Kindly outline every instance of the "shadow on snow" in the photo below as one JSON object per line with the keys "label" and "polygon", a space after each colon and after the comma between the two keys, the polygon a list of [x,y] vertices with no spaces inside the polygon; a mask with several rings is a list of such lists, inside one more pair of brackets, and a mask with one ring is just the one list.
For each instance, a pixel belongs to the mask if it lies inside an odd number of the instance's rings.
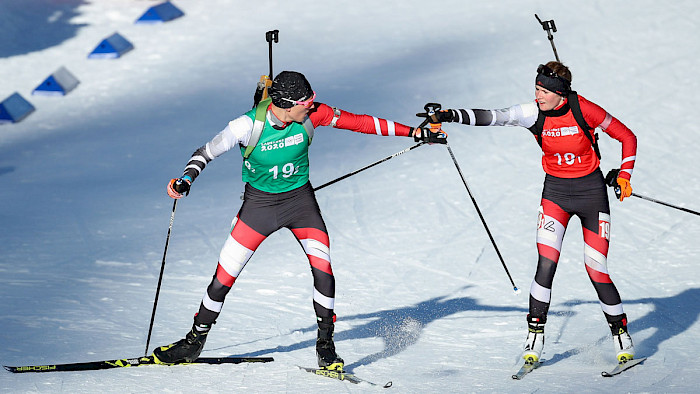
{"label": "shadow on snow", "polygon": [[89,3],[85,0],[65,0],[59,1],[31,0],[1,0],[0,5],[0,25],[3,29],[0,33],[3,43],[0,47],[0,58],[10,57],[43,50],[58,45],[71,38],[75,37],[80,28],[87,26],[83,24],[74,24],[69,21],[80,14],[77,9],[81,6]]}
{"label": "shadow on snow", "polygon": [[[635,346],[636,353],[640,356],[650,357],[657,353],[661,344],[666,341],[684,332],[697,322],[700,312],[700,288],[692,288],[673,296],[658,298],[643,298],[631,300],[623,300],[623,305],[638,304],[648,305],[652,307],[651,311],[641,317],[629,316],[629,327]],[[579,347],[556,355],[546,360],[549,365],[565,359],[581,352],[584,348]],[[647,329],[655,329],[654,333],[643,341],[635,340],[635,333],[643,331]],[[587,303],[598,303],[598,301],[590,301],[572,300],[563,305],[570,307]],[[610,341],[610,336],[606,335],[596,342],[600,344]],[[567,312],[567,316],[574,312]]]}
{"label": "shadow on snow", "polygon": [[[468,311],[497,312],[515,312],[528,313],[526,308],[494,306],[484,305],[469,297],[464,297],[448,299],[444,296],[430,299],[411,306],[343,317],[343,321],[370,320],[369,322],[336,333],[336,341],[372,338],[381,338],[385,344],[383,350],[346,365],[348,371],[400,353],[417,342],[425,326],[434,321],[458,313]],[[660,344],[686,331],[697,321],[700,314],[700,288],[686,290],[674,296],[662,298],[643,298],[625,301],[624,304],[638,304],[651,305],[654,309],[640,318],[630,317],[630,329],[632,334],[652,328],[656,331],[649,337],[635,343],[637,353],[648,357],[652,356],[658,351]],[[244,354],[236,354],[242,357],[254,357],[278,352],[289,352],[315,346],[315,338],[290,345],[270,348]],[[547,359],[547,364],[551,365],[582,352],[584,347],[576,347]],[[565,319],[560,331],[565,331],[568,320],[577,313],[571,311],[556,312]],[[597,302],[591,301],[572,300],[562,305],[568,307]],[[596,341],[597,345],[608,342],[610,338],[606,335]],[[303,332],[316,331],[316,325],[299,330]]]}
{"label": "shadow on snow", "polygon": [[[448,299],[444,296],[430,299],[411,306],[343,317],[344,322],[370,319],[370,321],[347,330],[335,332],[336,343],[340,341],[380,337],[385,344],[383,350],[346,365],[346,369],[351,371],[355,368],[370,364],[378,360],[396,355],[417,342],[425,326],[434,321],[458,313],[468,311],[497,312],[514,312],[527,313],[526,308],[507,307],[484,305],[469,297],[464,297]],[[278,352],[289,352],[310,347],[315,348],[315,338],[290,345],[264,349],[254,352],[238,355],[242,357],[253,357]],[[316,331],[316,325],[299,330],[305,332]]]}

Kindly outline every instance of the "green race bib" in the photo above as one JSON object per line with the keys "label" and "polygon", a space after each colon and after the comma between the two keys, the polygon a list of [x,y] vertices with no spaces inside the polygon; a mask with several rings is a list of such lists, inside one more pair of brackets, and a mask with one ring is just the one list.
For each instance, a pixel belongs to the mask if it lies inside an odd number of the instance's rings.
{"label": "green race bib", "polygon": [[[294,122],[282,130],[276,130],[266,121],[259,141],[247,160],[243,161],[242,180],[259,190],[271,193],[280,193],[295,189],[307,183],[309,178],[309,164],[308,155],[309,139],[305,128],[302,124]],[[254,119],[255,111],[249,111],[246,115]],[[241,147],[241,155],[245,153],[245,147]]]}

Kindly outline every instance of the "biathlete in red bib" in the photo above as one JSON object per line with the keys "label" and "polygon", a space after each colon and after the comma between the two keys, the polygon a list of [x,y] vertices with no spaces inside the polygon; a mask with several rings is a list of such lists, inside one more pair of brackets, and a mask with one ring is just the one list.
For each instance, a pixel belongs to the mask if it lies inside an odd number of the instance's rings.
{"label": "biathlete in red bib", "polygon": [[342,371],[344,361],[337,355],[333,339],[334,323],[335,282],[331,265],[330,243],[326,227],[309,180],[309,164],[308,151],[315,127],[328,126],[362,133],[389,136],[413,137],[417,142],[446,143],[446,135],[439,130],[414,128],[388,120],[366,115],[358,115],[315,102],[316,94],[305,77],[299,72],[285,71],[275,77],[269,92],[270,100],[264,100],[255,108],[232,121],[210,141],[195,151],[186,166],[182,177],[170,181],[166,190],[171,197],[177,199],[187,194],[191,185],[211,160],[234,148],[239,148],[243,157],[242,178],[245,183],[244,201],[234,220],[234,224],[222,248],[214,276],[207,289],[195,316],[193,326],[184,339],[172,344],[156,348],[154,354],[157,362],[168,363],[195,360],[201,352],[208,334],[220,313],[226,296],[242,270],[260,244],[272,233],[282,228],[288,228],[299,242],[308,258],[313,278],[313,305],[318,325],[316,350],[319,367]]}
{"label": "biathlete in red bib", "polygon": [[618,360],[622,361],[634,358],[634,350],[620,296],[608,273],[607,256],[610,238],[610,212],[605,180],[599,167],[600,161],[594,129],[598,128],[622,144],[621,167],[617,178],[611,180],[618,188],[620,201],[632,194],[630,180],[635,163],[637,143],[635,135],[622,123],[599,106],[571,90],[571,71],[558,61],[538,66],[535,84],[536,101],[497,110],[471,109],[451,109],[440,111],[433,116],[433,122],[455,122],[476,126],[520,126],[530,129],[542,148],[542,165],[546,174],[537,224],[537,247],[539,256],[536,273],[530,289],[528,323],[528,333],[523,357],[534,362],[539,360],[544,346],[544,330],[551,298],[551,290],[565,232],[571,216],[578,216],[582,224],[585,247],[584,256],[585,268],[597,293],[600,305],[611,330]]}

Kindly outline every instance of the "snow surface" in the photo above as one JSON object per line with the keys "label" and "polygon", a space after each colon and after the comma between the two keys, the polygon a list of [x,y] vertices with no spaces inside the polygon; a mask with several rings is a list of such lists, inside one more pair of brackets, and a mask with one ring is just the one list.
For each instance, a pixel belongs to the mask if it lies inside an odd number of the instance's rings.
{"label": "snow surface", "polygon": [[[158,26],[132,23],[155,2],[99,0],[1,0],[0,98],[18,91],[38,109],[22,122],[0,127],[0,362],[4,365],[46,364],[141,356],[144,349],[172,206],[164,185],[181,172],[191,152],[251,106],[255,83],[268,68],[267,30],[281,30],[273,53],[275,73],[287,69],[305,72],[318,94],[318,100],[357,113],[367,113],[414,125],[425,102],[438,101],[445,107],[500,108],[532,99],[535,66],[553,58],[549,41],[532,14],[556,21],[555,43],[561,58],[573,69],[575,89],[625,122],[639,137],[638,159],[632,182],[636,193],[699,210],[696,155],[700,146],[697,126],[700,5],[695,1],[431,1],[339,1],[251,2],[176,0],[186,16]],[[609,331],[583,266],[580,224],[572,220],[555,281],[545,352],[546,365],[520,382],[511,379],[525,334],[528,291],[536,265],[535,224],[543,176],[537,146],[525,129],[446,126],[450,143],[521,294],[516,296],[444,146],[424,146],[324,189],[317,194],[330,233],[337,286],[337,348],[350,370],[373,382],[393,381],[394,392],[698,392],[700,217],[635,198],[612,203],[613,231],[608,266],[623,299],[638,354],[650,359],[615,379],[599,375],[615,363]],[[267,239],[240,276],[207,343],[203,356],[274,356],[275,363],[255,365],[152,367],[77,373],[18,374],[0,371],[0,392],[365,392],[374,388],[314,377],[295,367],[315,365],[311,275],[304,255],[286,229]],[[240,156],[233,151],[212,163],[177,207],[150,348],[180,339],[188,330],[240,201]],[[311,151],[311,180],[316,186],[412,145],[410,139],[366,136],[327,128],[318,130]],[[66,97],[31,96],[31,90],[62,65],[76,76],[81,84]],[[115,30],[131,41],[136,48],[118,60],[88,60],[86,55]],[[620,144],[606,136],[601,141],[604,171],[619,166]]]}

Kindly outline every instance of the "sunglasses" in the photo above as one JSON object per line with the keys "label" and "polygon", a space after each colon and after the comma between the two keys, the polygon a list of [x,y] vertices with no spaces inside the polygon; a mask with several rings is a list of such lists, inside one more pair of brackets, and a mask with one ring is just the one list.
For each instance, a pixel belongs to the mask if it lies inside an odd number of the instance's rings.
{"label": "sunglasses", "polygon": [[563,82],[565,85],[570,86],[570,81],[569,81],[565,78],[557,73],[546,65],[540,64],[537,69],[537,73],[546,77],[557,79]]}
{"label": "sunglasses", "polygon": [[550,68],[545,65],[541,64],[540,64],[537,69],[537,73],[551,78],[563,78],[560,76],[554,71]]}
{"label": "sunglasses", "polygon": [[290,102],[296,105],[300,105],[306,108],[308,108],[312,105],[316,95],[315,91],[314,91],[312,96],[310,99],[302,101],[298,101],[285,98],[281,98],[282,100]]}

